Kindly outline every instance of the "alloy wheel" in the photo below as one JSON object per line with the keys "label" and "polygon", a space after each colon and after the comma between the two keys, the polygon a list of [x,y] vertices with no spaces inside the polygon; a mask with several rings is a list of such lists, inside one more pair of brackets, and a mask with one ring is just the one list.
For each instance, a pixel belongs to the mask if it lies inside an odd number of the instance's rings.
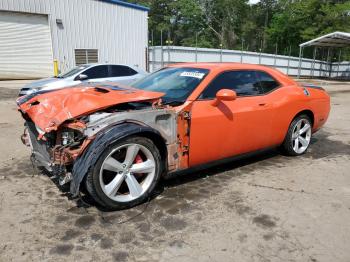
{"label": "alloy wheel", "polygon": [[310,123],[307,119],[301,118],[295,125],[293,129],[292,137],[292,141],[293,149],[296,153],[301,154],[305,152],[308,147],[310,143],[311,137],[311,127]]}
{"label": "alloy wheel", "polygon": [[131,144],[126,144],[116,148],[106,157],[101,166],[99,177],[101,187],[106,196],[115,201],[122,202],[128,202],[136,199],[143,195],[150,187],[155,177],[156,167],[154,156],[149,149],[142,145],[133,143]]}

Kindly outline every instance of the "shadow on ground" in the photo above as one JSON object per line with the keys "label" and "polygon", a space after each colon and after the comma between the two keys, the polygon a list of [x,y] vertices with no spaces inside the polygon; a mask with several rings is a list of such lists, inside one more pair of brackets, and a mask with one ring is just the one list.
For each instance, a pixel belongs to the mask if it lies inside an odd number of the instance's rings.
{"label": "shadow on ground", "polygon": [[[183,172],[176,173],[169,176],[161,182],[154,194],[150,197],[149,202],[158,196],[166,197],[175,194],[181,197],[183,201],[187,200],[192,201],[207,197],[216,193],[227,181],[237,176],[245,174],[249,174],[258,169],[262,171],[266,168],[273,167],[277,168],[286,165],[291,158],[280,155],[278,150],[271,149],[237,158],[226,160],[222,163],[217,163],[214,165],[200,167]],[[330,134],[322,129],[313,137],[311,146],[309,152],[300,157],[310,159],[318,159],[328,157],[350,154],[350,145],[343,142],[329,139]],[[21,170],[21,174],[35,174],[39,171],[34,169],[29,160],[24,159],[13,166],[0,169],[0,173],[6,176],[13,175],[17,172],[13,170]],[[77,207],[87,207],[95,205],[94,201],[82,190],[83,194],[77,201]],[[69,186],[60,186],[57,178],[44,172],[43,174],[48,175],[58,188],[62,194],[69,198]],[[97,206],[100,211],[107,212],[107,210]]]}
{"label": "shadow on ground", "polygon": [[[210,195],[216,194],[227,181],[233,179],[237,176],[249,174],[256,170],[262,171],[267,168],[275,167],[277,168],[286,165],[291,158],[280,155],[278,150],[272,149],[234,159],[228,160],[224,163],[192,169],[184,172],[180,172],[169,176],[161,182],[154,194],[150,197],[149,201],[153,201],[156,197],[160,196],[163,198],[171,198],[175,196],[179,197],[184,204],[186,201],[197,201],[202,198],[206,198]],[[300,156],[301,158],[314,159],[350,154],[350,145],[343,142],[329,139],[330,133],[321,129],[313,138],[311,142],[312,144],[307,154]],[[12,166],[0,169],[0,174],[8,177],[15,175],[19,178],[28,175],[38,174],[38,170],[34,169],[29,159],[24,159]],[[95,206],[94,202],[82,189],[83,193],[76,201],[78,208],[83,207]],[[56,177],[50,175],[43,171],[41,174],[48,175],[59,189],[62,195],[70,199],[69,186],[60,186]],[[97,206],[96,207],[102,212],[107,212],[109,211]]]}

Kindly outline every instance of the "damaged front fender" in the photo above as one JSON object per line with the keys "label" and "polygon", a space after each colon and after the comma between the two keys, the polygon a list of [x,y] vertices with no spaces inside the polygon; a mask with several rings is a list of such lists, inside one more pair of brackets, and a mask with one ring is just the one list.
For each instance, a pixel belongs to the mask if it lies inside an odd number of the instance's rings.
{"label": "damaged front fender", "polygon": [[73,178],[70,185],[70,191],[73,197],[77,196],[79,192],[80,185],[84,178],[90,170],[90,169],[94,167],[101,154],[105,151],[107,147],[113,144],[122,139],[132,135],[150,133],[156,135],[159,139],[163,140],[162,143],[166,144],[160,133],[156,130],[148,126],[141,125],[134,123],[125,122],[114,126],[109,127],[96,134],[95,138],[85,150],[82,155],[77,158],[75,162],[72,170]]}

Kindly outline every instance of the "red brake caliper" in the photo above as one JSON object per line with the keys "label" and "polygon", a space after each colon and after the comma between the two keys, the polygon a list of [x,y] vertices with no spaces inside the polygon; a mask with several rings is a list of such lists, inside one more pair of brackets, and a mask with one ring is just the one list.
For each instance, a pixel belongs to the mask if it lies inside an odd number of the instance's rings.
{"label": "red brake caliper", "polygon": [[134,164],[142,163],[143,161],[140,155],[139,154],[135,157]]}
{"label": "red brake caliper", "polygon": [[137,164],[143,162],[143,161],[140,155],[139,154],[135,157],[134,164]]}

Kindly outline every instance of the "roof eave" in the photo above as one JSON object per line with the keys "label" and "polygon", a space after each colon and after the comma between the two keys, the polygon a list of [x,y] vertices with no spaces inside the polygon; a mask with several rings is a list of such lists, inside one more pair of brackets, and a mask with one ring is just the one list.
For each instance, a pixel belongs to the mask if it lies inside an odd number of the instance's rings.
{"label": "roof eave", "polygon": [[116,4],[122,6],[131,8],[147,12],[151,11],[150,10],[150,8],[140,5],[127,2],[126,2],[119,0],[101,0],[99,1],[106,2],[113,4]]}
{"label": "roof eave", "polygon": [[302,49],[302,47],[311,46],[318,46],[317,42],[318,44],[322,43],[322,40],[325,39],[331,39],[334,37],[341,36],[346,38],[344,40],[349,42],[348,44],[344,43],[342,46],[340,46],[340,44],[335,42],[333,43],[329,43],[329,45],[325,45],[330,47],[332,46],[337,47],[343,47],[349,45],[350,45],[350,33],[342,32],[337,32],[330,33],[316,38],[309,41],[303,43],[299,45]]}

